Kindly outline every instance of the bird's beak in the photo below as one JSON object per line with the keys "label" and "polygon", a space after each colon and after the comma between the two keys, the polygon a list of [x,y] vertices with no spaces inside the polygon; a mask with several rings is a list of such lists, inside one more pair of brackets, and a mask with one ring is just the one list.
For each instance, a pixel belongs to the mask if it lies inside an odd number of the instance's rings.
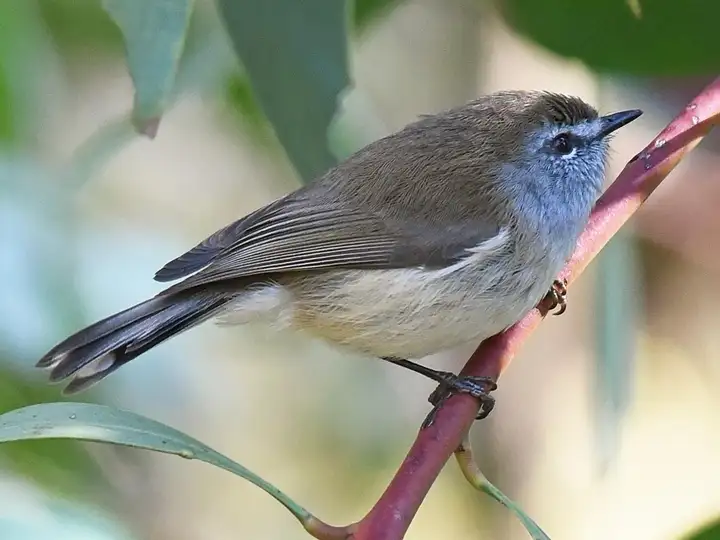
{"label": "bird's beak", "polygon": [[617,113],[610,114],[600,117],[601,126],[600,131],[597,135],[597,139],[601,139],[609,135],[614,131],[628,124],[637,118],[642,114],[642,111],[638,109],[633,109],[629,111],[624,111]]}
{"label": "bird's beak", "polygon": [[598,139],[602,139],[611,133],[633,121],[644,113],[640,110],[629,110],[615,113],[603,116],[600,118],[601,122],[601,128],[597,136]]}

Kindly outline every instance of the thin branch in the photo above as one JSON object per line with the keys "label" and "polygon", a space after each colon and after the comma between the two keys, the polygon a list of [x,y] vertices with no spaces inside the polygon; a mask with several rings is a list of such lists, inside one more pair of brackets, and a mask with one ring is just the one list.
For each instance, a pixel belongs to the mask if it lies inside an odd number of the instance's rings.
{"label": "thin branch", "polygon": [[541,528],[528,516],[510,499],[490,482],[484,475],[477,465],[474,459],[473,453],[468,434],[466,434],[460,445],[455,452],[456,460],[461,471],[468,482],[476,489],[488,495],[507,508],[515,514],[517,518],[521,521],[532,538],[536,540],[550,540]]}
{"label": "thin branch", "polygon": [[313,516],[309,516],[304,520],[302,520],[302,524],[306,531],[315,538],[319,540],[349,540],[353,538],[353,534],[357,524],[353,524],[346,526],[333,526],[326,523]]}
{"label": "thin branch", "polygon": [[[713,126],[720,123],[720,77],[698,95],[645,149],[629,163],[599,200],[577,245],[576,251],[560,276],[572,283],[618,230],[635,212],[689,150],[693,148]],[[403,537],[424,498],[444,465],[458,448],[471,426],[478,409],[478,402],[468,395],[453,395],[439,410],[432,425],[421,431],[395,476],[384,493],[364,519],[352,527],[353,540],[397,540]],[[465,375],[499,377],[506,368],[519,348],[546,315],[544,307],[533,311],[510,329],[483,342],[468,361],[462,371]]]}

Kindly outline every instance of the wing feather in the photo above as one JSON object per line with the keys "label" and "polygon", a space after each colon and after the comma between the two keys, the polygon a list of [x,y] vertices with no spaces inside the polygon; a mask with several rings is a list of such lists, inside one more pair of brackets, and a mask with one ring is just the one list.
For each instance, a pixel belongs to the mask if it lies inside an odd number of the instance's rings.
{"label": "wing feather", "polygon": [[[471,255],[469,250],[498,235],[502,221],[493,209],[494,192],[483,184],[485,179],[453,164],[454,154],[443,145],[437,145],[437,153],[449,152],[446,159],[427,161],[424,139],[411,138],[402,151],[375,149],[375,153],[361,152],[320,179],[260,209],[220,230],[158,271],[155,278],[161,282],[186,278],[165,292],[172,292],[210,283],[253,276],[268,277],[278,273],[321,270],[329,268],[368,269],[419,267],[445,268]],[[452,206],[448,204],[444,193],[437,193],[437,189],[447,190],[451,182],[466,195]],[[428,178],[441,174],[449,176],[445,184],[429,183]],[[458,224],[457,213],[462,211],[465,218]],[[374,177],[374,182],[359,181],[369,176]],[[438,161],[447,167],[436,170]]]}
{"label": "wing feather", "polygon": [[190,276],[165,292],[173,292],[205,284],[256,275],[266,276],[282,272],[308,271],[332,268],[392,268],[418,266],[443,267],[454,263],[470,254],[468,250],[493,237],[487,226],[474,229],[464,229],[464,233],[443,230],[417,231],[413,234],[389,221],[372,214],[327,201],[311,204],[306,200],[284,198],[219,231],[158,271],[156,279],[163,281]]}
{"label": "wing feather", "polygon": [[377,218],[337,208],[309,208],[296,212],[291,212],[287,220],[274,218],[257,224],[239,236],[235,242],[212,253],[204,247],[196,252],[210,261],[204,269],[175,286],[173,290],[184,289],[208,283],[254,275],[262,275],[292,271],[305,271],[336,267],[377,267],[404,266],[406,262],[401,262],[402,248],[407,239],[387,227]]}
{"label": "wing feather", "polygon": [[251,230],[257,222],[263,220],[269,223],[279,214],[279,210],[284,199],[281,199],[259,209],[221,229],[210,236],[182,255],[164,265],[154,276],[155,280],[161,282],[173,281],[191,274],[210,264],[221,251],[228,247],[247,231]]}

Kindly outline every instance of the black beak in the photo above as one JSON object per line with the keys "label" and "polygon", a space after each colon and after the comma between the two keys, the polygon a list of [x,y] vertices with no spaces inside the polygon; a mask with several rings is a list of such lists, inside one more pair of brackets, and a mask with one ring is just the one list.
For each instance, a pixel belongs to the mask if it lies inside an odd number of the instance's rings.
{"label": "black beak", "polygon": [[633,121],[644,113],[640,110],[629,110],[606,115],[601,117],[601,129],[597,136],[598,139],[602,139],[611,133]]}

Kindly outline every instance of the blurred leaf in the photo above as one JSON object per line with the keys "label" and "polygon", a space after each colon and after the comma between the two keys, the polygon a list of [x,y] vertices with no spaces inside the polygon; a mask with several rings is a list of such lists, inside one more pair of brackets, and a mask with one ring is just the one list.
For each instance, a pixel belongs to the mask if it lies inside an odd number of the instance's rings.
{"label": "blurred leaf", "polygon": [[629,228],[625,227],[613,237],[597,258],[598,266],[596,288],[596,374],[595,378],[597,419],[596,430],[598,442],[595,446],[601,469],[605,470],[613,460],[619,446],[620,424],[632,400],[636,331],[640,324],[638,320],[642,301],[642,285],[637,267],[638,255],[635,240]]}
{"label": "blurred leaf", "polygon": [[307,182],[336,164],[328,145],[328,128],[335,115],[339,93],[349,84],[346,29],[347,23],[346,3],[339,0],[236,0],[218,0],[218,4],[232,42],[250,80],[254,95],[272,125],[279,140],[301,177]]}
{"label": "blurred leaf", "polygon": [[156,134],[160,118],[166,106],[174,86],[175,79],[193,7],[193,0],[103,0],[103,5],[119,27],[124,37],[129,68],[135,88],[133,119],[136,129],[152,138]]}
{"label": "blurred leaf", "polygon": [[201,4],[197,5],[192,14],[186,37],[185,49],[179,64],[175,83],[174,102],[181,95],[186,95],[190,93],[194,95],[211,94],[214,99],[224,91],[229,77],[237,71],[237,59],[234,51],[228,39],[219,15],[212,4]]}
{"label": "blurred leaf", "polygon": [[705,525],[697,531],[687,536],[683,537],[686,540],[720,540],[720,519],[715,520],[715,521]]}
{"label": "blurred leaf", "polygon": [[[219,20],[208,16],[207,10],[196,9],[191,19],[186,38],[185,50],[177,69],[174,87],[168,98],[166,110],[172,107],[180,97],[192,93],[202,93],[209,88],[216,92],[225,85],[226,79],[235,67],[235,57],[222,33]],[[72,158],[64,186],[76,190],[92,179],[120,149],[135,138],[129,115],[122,115],[101,126],[76,149]]]}
{"label": "blurred leaf", "polygon": [[636,18],[640,19],[642,16],[642,8],[640,0],[626,0],[628,7]]}
{"label": "blurred leaf", "polygon": [[107,443],[177,455],[187,459],[198,459],[234,474],[252,483],[267,493],[283,505],[304,524],[313,516],[278,489],[241,465],[197,440],[171,427],[139,415],[107,406],[84,403],[65,402],[34,405],[11,411],[0,415],[0,442],[6,442],[36,439],[73,439]]}
{"label": "blurred leaf", "polygon": [[[182,96],[192,92],[199,93],[211,88],[216,91],[224,85],[228,75],[234,69],[234,55],[220,31],[219,21],[208,16],[207,10],[197,9],[193,13],[186,34],[186,41],[184,53],[180,59],[174,76],[175,82],[169,94],[165,96],[165,109],[169,108]],[[65,187],[70,186],[73,191],[88,181],[124,146],[134,138],[134,134],[130,127],[130,119],[124,114],[101,126],[81,145],[76,149],[70,164]]]}
{"label": "blurred leaf", "polygon": [[365,29],[380,18],[385,16],[400,4],[402,0],[355,0],[353,3],[353,20],[355,29],[361,31]]}
{"label": "blurred leaf", "polygon": [[[229,79],[226,94],[226,98],[230,105],[239,115],[246,128],[257,137],[266,139],[271,131],[272,127],[258,105],[254,97],[250,82],[245,74],[237,74]],[[357,0],[352,3],[353,9],[353,19],[354,29],[358,32],[364,31],[401,4],[403,0]],[[354,140],[350,146],[351,151],[344,151],[343,154],[348,155],[357,149],[358,144]],[[338,157],[338,151],[333,151],[334,156]]]}
{"label": "blurred leaf", "polygon": [[37,113],[39,100],[46,77],[50,69],[47,60],[52,51],[37,11],[32,2],[18,2],[11,0],[0,0],[0,143],[15,143],[32,131],[34,126],[33,117]]}
{"label": "blurred leaf", "polygon": [[[108,486],[104,481],[102,472],[92,456],[82,444],[75,441],[44,441],[38,444],[23,442],[13,445],[0,445],[0,460],[5,470],[12,470],[22,476],[32,480],[50,491],[85,500],[92,500],[102,490],[107,490]],[[0,411],[7,411],[33,403],[43,403],[58,399],[59,392],[57,388],[49,386],[43,381],[35,380],[7,367],[5,353],[0,358]]]}
{"label": "blurred leaf", "polygon": [[595,70],[636,75],[683,75],[716,73],[720,67],[720,55],[717,44],[717,22],[720,18],[720,3],[703,0],[655,0],[643,6],[642,18],[638,19],[623,0],[586,0],[579,2],[571,0],[501,0],[500,5],[507,20],[515,29],[556,53],[566,57],[577,58]]}
{"label": "blurred leaf", "polygon": [[68,191],[75,192],[96,176],[105,166],[109,160],[115,156],[122,148],[136,137],[129,115],[125,115],[102,125],[75,150],[71,160],[64,186]]}
{"label": "blurred leaf", "polygon": [[267,136],[271,131],[271,127],[269,123],[254,98],[250,82],[244,74],[238,74],[230,78],[227,86],[226,97],[233,108],[239,115],[245,126],[252,132],[260,136]]}
{"label": "blurred leaf", "polygon": [[90,48],[93,52],[100,50],[119,54],[122,50],[122,37],[117,27],[103,9],[100,0],[38,0],[39,9],[56,45],[63,49],[74,49],[74,51],[61,51],[64,54]]}

